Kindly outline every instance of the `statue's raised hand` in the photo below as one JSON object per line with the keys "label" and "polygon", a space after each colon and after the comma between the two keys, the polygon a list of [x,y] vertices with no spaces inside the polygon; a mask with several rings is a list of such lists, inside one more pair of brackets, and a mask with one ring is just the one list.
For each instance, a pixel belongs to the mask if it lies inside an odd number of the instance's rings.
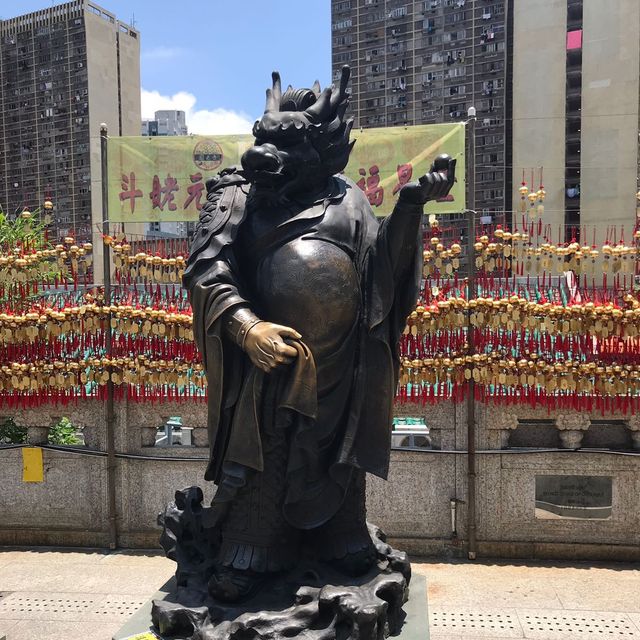
{"label": "statue's raised hand", "polygon": [[284,340],[288,339],[300,339],[302,336],[292,328],[268,322],[262,321],[252,327],[247,334],[242,346],[254,365],[268,374],[277,367],[291,363],[297,356],[297,350]]}
{"label": "statue's raised hand", "polygon": [[400,201],[412,204],[424,205],[428,201],[435,200],[445,197],[449,193],[455,182],[455,172],[456,160],[447,155],[441,155],[436,158],[431,167],[430,172],[424,175],[416,182],[412,182],[405,185],[400,191]]}

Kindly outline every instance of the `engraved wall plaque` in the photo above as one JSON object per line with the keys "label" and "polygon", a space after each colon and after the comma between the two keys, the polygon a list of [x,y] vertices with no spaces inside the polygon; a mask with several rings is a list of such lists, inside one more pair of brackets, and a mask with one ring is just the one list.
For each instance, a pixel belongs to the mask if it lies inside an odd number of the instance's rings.
{"label": "engraved wall plaque", "polygon": [[574,519],[603,520],[610,519],[612,515],[612,476],[576,476],[554,475],[540,475],[535,477],[535,518],[540,519]]}

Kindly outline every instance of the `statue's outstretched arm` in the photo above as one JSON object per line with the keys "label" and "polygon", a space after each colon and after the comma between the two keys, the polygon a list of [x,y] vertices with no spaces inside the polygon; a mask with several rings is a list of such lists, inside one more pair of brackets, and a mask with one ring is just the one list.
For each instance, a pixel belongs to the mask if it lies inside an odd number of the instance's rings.
{"label": "statue's outstretched arm", "polygon": [[455,181],[455,170],[456,160],[444,155],[438,157],[434,162],[429,173],[422,176],[418,181],[407,184],[401,189],[398,201],[391,215],[385,220],[381,226],[379,237],[386,243],[388,254],[391,259],[395,280],[401,279],[412,260],[416,251],[424,205],[429,201],[444,197],[449,193]]}

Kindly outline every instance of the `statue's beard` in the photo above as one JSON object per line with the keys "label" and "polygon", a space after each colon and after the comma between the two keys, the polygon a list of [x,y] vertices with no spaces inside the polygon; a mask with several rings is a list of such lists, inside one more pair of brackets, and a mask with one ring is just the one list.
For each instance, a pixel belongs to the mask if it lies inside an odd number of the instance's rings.
{"label": "statue's beard", "polygon": [[307,168],[301,166],[296,169],[284,170],[277,173],[265,174],[256,173],[250,177],[252,184],[250,195],[253,202],[262,206],[274,207],[288,205],[300,195],[310,195],[320,192],[326,185],[326,178],[323,178],[317,166]]}
{"label": "statue's beard", "polygon": [[290,202],[288,195],[288,191],[286,188],[276,189],[254,184],[249,195],[252,202],[262,207],[273,208],[286,205]]}

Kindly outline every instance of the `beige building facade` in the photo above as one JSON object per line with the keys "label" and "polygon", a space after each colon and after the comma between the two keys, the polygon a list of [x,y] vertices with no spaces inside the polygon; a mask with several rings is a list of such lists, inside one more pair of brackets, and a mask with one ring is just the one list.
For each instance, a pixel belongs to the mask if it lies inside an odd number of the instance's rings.
{"label": "beige building facade", "polygon": [[513,94],[513,159],[512,178],[515,192],[522,180],[523,168],[530,188],[531,168],[544,167],[544,185],[546,192],[544,223],[551,225],[554,240],[570,240],[582,231],[582,243],[601,245],[613,239],[613,226],[619,241],[621,226],[625,229],[624,239],[629,243],[636,220],[636,195],[638,191],[640,70],[640,3],[636,0],[601,2],[597,0],[528,0],[514,3]]}
{"label": "beige building facade", "polygon": [[[87,50],[88,78],[90,105],[91,158],[93,237],[95,264],[94,272],[96,281],[102,281],[102,239],[101,235],[102,215],[102,176],[99,131],[102,123],[106,124],[110,136],[139,135],[141,106],[140,65],[140,33],[130,26],[118,20],[116,16],[94,4],[85,3],[85,22],[88,46]],[[145,225],[138,223],[125,226],[126,233],[142,237]]]}

